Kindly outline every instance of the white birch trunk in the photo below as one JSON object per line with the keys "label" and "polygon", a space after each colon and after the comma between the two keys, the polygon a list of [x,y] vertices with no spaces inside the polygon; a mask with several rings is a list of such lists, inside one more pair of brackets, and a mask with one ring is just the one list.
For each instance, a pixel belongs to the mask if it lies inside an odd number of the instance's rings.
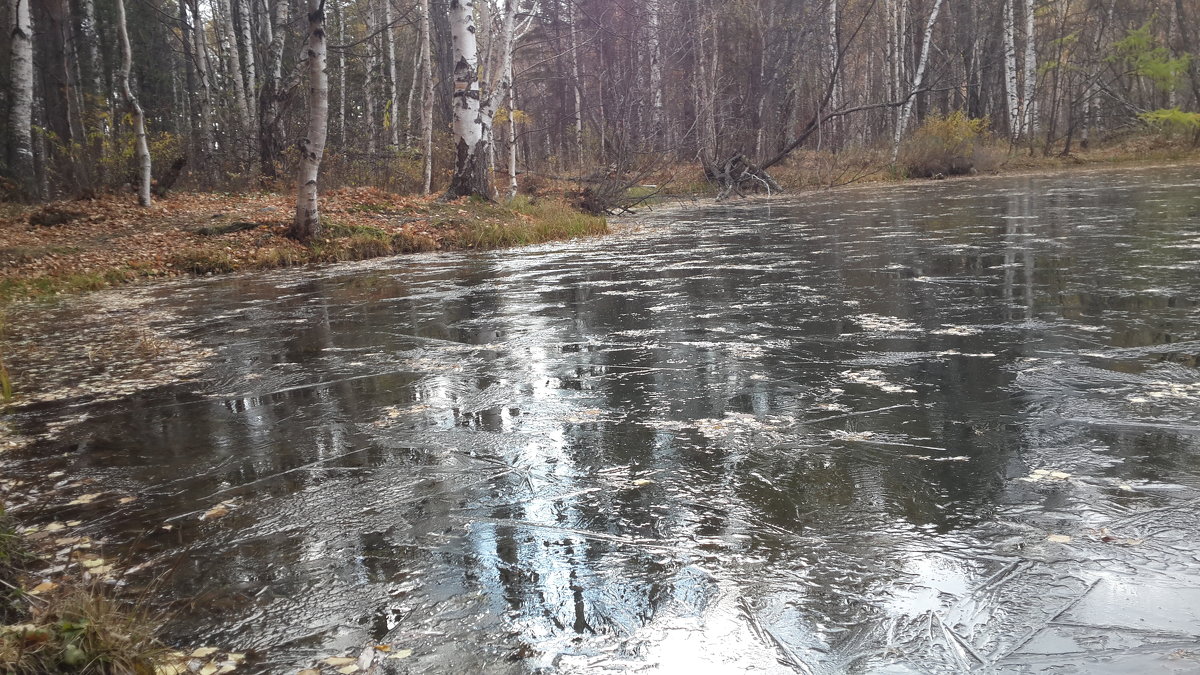
{"label": "white birch trunk", "polygon": [[33,104],[33,54],[32,39],[33,33],[30,9],[30,0],[15,0],[10,7],[10,20],[12,24],[10,67],[11,79],[8,143],[8,165],[26,197],[33,197],[36,189],[32,128]]}
{"label": "white birch trunk", "polygon": [[662,134],[663,114],[663,79],[662,58],[660,44],[660,15],[659,0],[648,0],[649,23],[648,47],[650,63],[650,81],[653,131],[656,136]]}
{"label": "white birch trunk", "polygon": [[255,135],[246,95],[246,90],[241,61],[235,35],[235,30],[232,13],[232,8],[229,0],[218,0],[214,8],[216,21],[220,23],[221,29],[217,34],[218,44],[228,63],[238,121],[241,126],[236,151],[241,151],[249,148],[250,137]]}
{"label": "white birch trunk", "polygon": [[1021,123],[1020,96],[1018,81],[1018,72],[1016,60],[1014,0],[1004,0],[1003,30],[1004,36],[1004,48],[1007,113],[1010,140],[1017,141],[1022,135]]}
{"label": "white birch trunk", "polygon": [[[345,49],[338,49],[338,111],[337,120],[339,145],[344,148],[345,144],[346,114],[346,62]],[[335,20],[337,24],[337,39],[339,45],[345,45],[345,35],[344,31],[345,23],[344,14],[341,8],[342,0],[332,0],[332,4]]]}
{"label": "white birch trunk", "polygon": [[474,0],[450,0],[449,4],[452,57],[454,65],[453,128],[456,145],[455,168],[446,197],[479,196],[491,200],[486,164],[487,157],[485,122],[481,113],[481,95],[478,74],[476,30],[474,23]]}
{"label": "white birch trunk", "polygon": [[256,57],[250,16],[251,10],[251,0],[232,0],[238,3],[239,29],[242,45],[245,51],[245,57],[244,61],[246,96],[249,103],[251,122],[250,134],[253,143],[257,145],[257,108],[256,104],[258,87]]}
{"label": "white birch trunk", "polygon": [[420,85],[420,76],[422,69],[421,50],[419,48],[414,51],[411,82],[406,99],[405,115],[404,119],[405,147],[412,147],[413,139],[412,113],[417,90]]}
{"label": "white birch trunk", "polygon": [[90,94],[102,100],[106,99],[103,80],[104,65],[100,50],[100,41],[97,33],[94,0],[81,0],[80,5],[81,12],[80,23],[81,34],[87,50],[89,61]]}
{"label": "white birch trunk", "polygon": [[381,0],[383,5],[383,28],[384,50],[383,54],[386,62],[388,80],[389,108],[387,119],[390,133],[389,140],[394,151],[400,146],[400,127],[399,123],[400,102],[399,83],[397,79],[396,59],[394,33],[391,25],[393,20],[391,0]]}
{"label": "white birch trunk", "polygon": [[570,20],[571,22],[569,35],[573,93],[574,97],[575,135],[576,151],[579,170],[582,173],[584,166],[584,144],[582,110],[582,99],[577,30],[577,18],[572,8]]}
{"label": "white birch trunk", "polygon": [[131,48],[127,32],[124,0],[116,0],[117,19],[116,24],[122,55],[122,64],[120,76],[120,84],[123,97],[134,118],[136,145],[136,157],[139,169],[138,194],[139,204],[144,207],[151,206],[151,177],[152,165],[146,136],[144,114],[130,87],[130,76],[132,64]]}
{"label": "white birch trunk", "polygon": [[933,33],[943,0],[935,0],[932,10],[925,28],[922,47],[910,92],[901,109],[899,120],[896,126],[892,157],[893,163],[897,159],[901,140],[911,115],[916,96],[923,85],[923,81],[933,37]]}
{"label": "white birch trunk", "polygon": [[[839,5],[838,0],[829,0],[828,15],[828,31],[827,44],[830,76],[835,78],[839,55],[838,26],[838,17]],[[835,82],[830,99],[829,110],[838,110],[841,106],[837,83]]]}
{"label": "white birch trunk", "polygon": [[[375,83],[379,69],[379,49],[376,38],[369,40],[367,44],[367,61],[363,91],[366,128],[364,130],[366,137],[368,154],[373,155],[377,153],[377,129],[375,91]],[[369,36],[374,33],[378,23],[374,3],[369,3],[366,20],[366,31]]]}
{"label": "white birch trunk", "polygon": [[1036,122],[1036,87],[1038,75],[1037,68],[1036,41],[1036,22],[1034,0],[1025,0],[1025,45],[1023,119],[1024,132],[1030,138],[1035,137],[1038,132]]}
{"label": "white birch trunk", "polygon": [[325,0],[308,0],[308,32],[305,56],[309,77],[308,118],[305,136],[300,142],[300,159],[298,173],[298,185],[295,217],[289,234],[300,241],[309,241],[321,233],[318,199],[318,183],[319,169],[326,140],[328,115],[328,80],[326,66],[326,44],[324,8]]}
{"label": "white birch trunk", "polygon": [[430,0],[421,0],[420,33],[420,42],[422,69],[421,84],[422,88],[421,111],[421,128],[423,163],[423,194],[428,195],[431,191],[432,161],[433,88],[431,53]]}
{"label": "white birch trunk", "polygon": [[192,25],[193,51],[197,75],[200,86],[200,105],[202,124],[203,154],[207,162],[216,146],[214,132],[211,102],[211,85],[210,81],[207,43],[203,23],[203,19],[199,12],[197,0],[191,0],[190,4]]}

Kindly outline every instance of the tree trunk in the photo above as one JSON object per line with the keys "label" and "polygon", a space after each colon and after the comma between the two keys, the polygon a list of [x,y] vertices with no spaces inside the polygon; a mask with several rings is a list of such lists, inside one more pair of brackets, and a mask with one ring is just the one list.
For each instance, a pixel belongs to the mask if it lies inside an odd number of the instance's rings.
{"label": "tree trunk", "polygon": [[[234,143],[237,152],[244,153],[249,146],[251,137],[255,136],[246,96],[246,89],[236,37],[233,15],[230,0],[218,0],[214,10],[215,14],[214,19],[220,23],[222,29],[218,34],[218,44],[228,62],[228,69],[232,83],[233,95],[239,126]],[[242,154],[247,164],[252,160],[252,155]]]}
{"label": "tree trunk", "polygon": [[1038,132],[1036,125],[1036,91],[1037,75],[1036,36],[1036,19],[1034,9],[1034,0],[1025,0],[1025,33],[1026,43],[1025,47],[1023,112],[1024,118],[1023,124],[1025,133],[1031,138],[1035,137]]}
{"label": "tree trunk", "polygon": [[400,127],[399,123],[400,103],[399,83],[397,79],[395,44],[392,26],[392,9],[391,0],[382,0],[383,8],[383,35],[384,45],[383,56],[386,60],[386,64],[388,84],[389,111],[387,116],[388,126],[390,132],[389,141],[393,151],[399,148],[400,142]]}
{"label": "tree trunk", "polygon": [[648,48],[650,64],[650,90],[652,111],[651,116],[652,131],[656,140],[660,140],[663,132],[663,78],[662,61],[660,45],[660,17],[659,0],[648,0],[649,17]]}
{"label": "tree trunk", "polygon": [[252,148],[251,159],[257,157],[258,151],[258,130],[257,109],[258,77],[255,44],[251,23],[251,12],[252,0],[231,0],[237,3],[238,15],[238,24],[241,45],[245,54],[243,64],[245,71],[245,84],[251,125],[248,130]]}
{"label": "tree trunk", "polygon": [[29,0],[15,0],[10,9],[12,27],[10,65],[11,71],[8,146],[8,167],[24,198],[33,198],[37,191],[35,176],[32,129],[33,101],[33,58],[32,38],[33,34]]}
{"label": "tree trunk", "polygon": [[138,194],[139,204],[144,207],[151,206],[151,160],[146,137],[144,114],[130,87],[130,74],[132,66],[131,48],[127,32],[124,4],[124,0],[116,0],[117,24],[116,26],[122,54],[122,62],[120,84],[123,97],[134,118],[136,142],[136,157],[139,169]]}
{"label": "tree trunk", "polygon": [[916,96],[922,87],[935,27],[943,0],[935,0],[934,4],[925,29],[922,47],[910,92],[901,110],[895,133],[892,156],[892,161],[895,162],[897,158],[901,141],[911,115]]}
{"label": "tree trunk", "polygon": [[1018,79],[1018,70],[1016,60],[1014,0],[1004,0],[1003,24],[1004,42],[1005,86],[1007,106],[1006,110],[1010,140],[1015,141],[1021,137],[1021,122],[1020,95]]}
{"label": "tree trunk", "polygon": [[474,0],[450,0],[449,5],[452,42],[452,57],[454,65],[453,121],[456,155],[454,172],[445,197],[479,196],[491,200],[491,193],[486,164],[487,156],[487,132],[481,110],[481,95],[477,72],[477,46],[474,19]]}
{"label": "tree trunk", "polygon": [[201,121],[201,154],[204,159],[204,170],[213,178],[211,162],[212,153],[216,146],[211,105],[211,92],[206,41],[203,25],[203,18],[199,12],[198,0],[190,0],[191,26],[193,41],[192,47],[196,72],[199,82],[199,90]]}
{"label": "tree trunk", "polygon": [[326,67],[325,0],[308,0],[308,34],[305,55],[309,77],[308,116],[306,133],[299,146],[300,154],[296,210],[294,220],[289,231],[290,236],[302,242],[310,241],[322,232],[318,204],[318,175],[326,139],[328,115],[328,81]]}
{"label": "tree trunk", "polygon": [[420,33],[420,42],[422,67],[421,80],[422,85],[421,110],[421,127],[423,163],[423,194],[428,195],[431,191],[432,163],[432,152],[433,100],[434,89],[431,52],[430,0],[421,0]]}
{"label": "tree trunk", "polygon": [[278,0],[274,5],[274,13],[267,12],[263,19],[264,31],[269,38],[268,59],[264,74],[264,82],[260,94],[259,134],[260,138],[260,171],[264,176],[273,177],[277,176],[277,164],[282,151],[283,131],[280,107],[280,99],[285,93],[281,91],[282,85],[282,66],[285,32],[285,28],[289,21],[290,0]]}

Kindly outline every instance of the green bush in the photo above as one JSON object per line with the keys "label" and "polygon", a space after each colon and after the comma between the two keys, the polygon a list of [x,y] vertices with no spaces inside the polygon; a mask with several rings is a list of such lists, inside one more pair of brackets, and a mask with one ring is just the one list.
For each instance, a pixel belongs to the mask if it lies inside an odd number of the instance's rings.
{"label": "green bush", "polygon": [[960,110],[947,115],[930,117],[903,143],[898,159],[898,164],[909,177],[941,177],[967,174],[990,169],[991,158],[985,147],[989,122],[986,118],[972,119]]}
{"label": "green bush", "polygon": [[1141,120],[1162,137],[1168,140],[1174,140],[1182,138],[1189,138],[1194,141],[1200,138],[1200,113],[1185,112],[1177,108],[1152,110],[1138,115]]}

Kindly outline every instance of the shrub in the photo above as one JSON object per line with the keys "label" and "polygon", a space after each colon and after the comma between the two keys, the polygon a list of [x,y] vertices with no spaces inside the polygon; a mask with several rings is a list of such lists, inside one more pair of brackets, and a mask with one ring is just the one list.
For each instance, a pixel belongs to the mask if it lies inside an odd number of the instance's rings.
{"label": "shrub", "polygon": [[1175,108],[1153,110],[1140,114],[1139,118],[1165,140],[1176,140],[1182,138],[1189,138],[1194,142],[1200,138],[1200,113],[1185,112],[1177,107]]}
{"label": "shrub", "polygon": [[972,119],[960,110],[947,115],[930,117],[903,145],[898,160],[899,165],[910,177],[940,177],[972,173],[978,170],[977,164],[988,156],[983,147],[989,122],[986,118]]}

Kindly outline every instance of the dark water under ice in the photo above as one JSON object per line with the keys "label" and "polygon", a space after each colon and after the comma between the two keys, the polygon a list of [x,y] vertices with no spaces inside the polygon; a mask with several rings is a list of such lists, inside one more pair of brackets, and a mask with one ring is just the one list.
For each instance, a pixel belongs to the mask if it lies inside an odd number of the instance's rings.
{"label": "dark water under ice", "polygon": [[[76,420],[5,470],[34,481],[53,472],[97,479],[88,490],[138,496],[129,504],[54,506],[36,520],[84,519],[78,531],[104,541],[108,555],[156,562],[126,580],[134,589],[168,569],[151,596],[174,611],[165,635],[177,643],[250,651],[254,671],[285,672],[377,643],[414,651],[385,669],[421,673],[791,672],[954,673],[967,671],[1116,673],[1198,672],[1200,658],[1200,168],[1176,168],[964,181],[844,191],[790,200],[662,211],[638,231],[590,241],[473,255],[432,255],[124,290],[172,317],[160,329],[216,350],[209,366],[195,380],[98,404],[81,399],[29,408],[13,419],[33,433],[64,419]],[[50,349],[99,296],[41,312]],[[198,516],[224,501],[231,513],[202,521]]]}

